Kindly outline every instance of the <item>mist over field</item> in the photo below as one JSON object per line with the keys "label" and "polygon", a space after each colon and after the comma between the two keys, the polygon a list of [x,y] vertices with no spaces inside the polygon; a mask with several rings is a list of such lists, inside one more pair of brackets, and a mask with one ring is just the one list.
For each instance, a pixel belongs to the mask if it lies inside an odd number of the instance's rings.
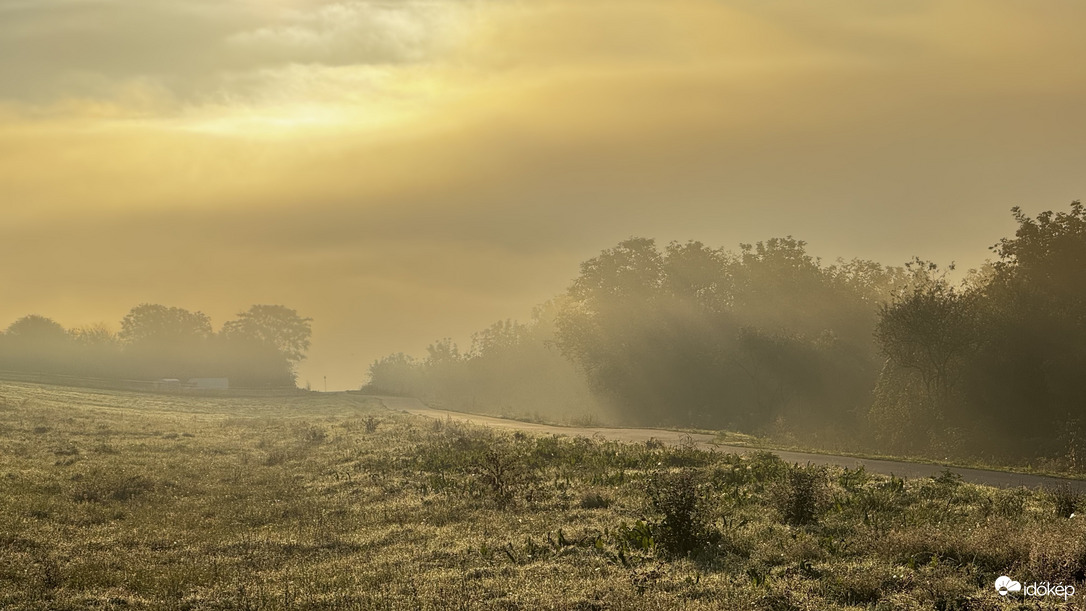
{"label": "mist over field", "polygon": [[528,320],[532,308],[566,289],[581,262],[633,235],[727,247],[793,235],[826,261],[856,257],[896,267],[916,256],[969,269],[983,263],[990,245],[1016,228],[1007,211],[1017,204],[1033,215],[1082,197],[1080,170],[1086,81],[1081,67],[1083,7],[1075,3],[1049,3],[1043,9],[1014,2],[908,3],[890,7],[843,1],[808,8],[794,3],[704,0],[611,2],[366,1],[164,2],[42,0],[0,3],[0,256],[1,326],[33,312],[74,327],[105,322],[115,331],[128,309],[144,302],[205,312],[218,326],[252,304],[284,304],[314,319],[312,350],[299,369],[301,382],[343,390],[362,385],[370,362],[398,350],[421,356],[432,341],[449,336],[466,346],[472,333],[504,318]]}

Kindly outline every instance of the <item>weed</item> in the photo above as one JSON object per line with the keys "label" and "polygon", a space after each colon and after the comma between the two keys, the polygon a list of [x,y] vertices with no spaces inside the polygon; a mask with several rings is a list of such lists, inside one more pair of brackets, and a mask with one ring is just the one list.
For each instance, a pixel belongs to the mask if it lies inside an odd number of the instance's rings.
{"label": "weed", "polygon": [[774,492],[773,501],[784,522],[796,526],[810,525],[816,522],[825,502],[827,478],[825,468],[808,465],[804,467],[793,465],[787,469],[786,476]]}
{"label": "weed", "polygon": [[579,503],[580,508],[585,509],[606,509],[610,507],[612,503],[611,499],[602,495],[598,492],[594,492],[590,493],[587,493],[582,496]]}
{"label": "weed", "polygon": [[501,503],[507,503],[511,501],[515,489],[524,483],[524,461],[519,452],[504,444],[498,443],[480,453],[473,462],[471,470],[495,496]]}
{"label": "weed", "polygon": [[870,481],[871,477],[862,465],[853,470],[845,468],[838,478],[839,485],[849,492],[855,493],[862,489]]}
{"label": "weed", "polygon": [[997,490],[993,496],[993,509],[999,516],[1007,518],[1019,518],[1024,514],[1026,507],[1026,501],[1030,495],[1029,491],[1023,488],[1008,490]]}
{"label": "weed", "polygon": [[1081,504],[1083,498],[1083,494],[1073,489],[1068,484],[1062,483],[1051,489],[1050,494],[1057,516],[1066,518],[1072,516]]}
{"label": "weed", "polygon": [[636,550],[651,553],[655,551],[656,547],[656,540],[653,534],[653,528],[643,521],[639,520],[632,526],[628,526],[623,522],[617,530],[618,539],[624,548]]}
{"label": "weed", "polygon": [[687,555],[703,547],[709,540],[707,486],[701,474],[693,469],[685,469],[676,473],[658,472],[651,477],[648,488],[648,493],[652,509],[663,516],[656,526],[660,545],[668,553],[677,556]]}

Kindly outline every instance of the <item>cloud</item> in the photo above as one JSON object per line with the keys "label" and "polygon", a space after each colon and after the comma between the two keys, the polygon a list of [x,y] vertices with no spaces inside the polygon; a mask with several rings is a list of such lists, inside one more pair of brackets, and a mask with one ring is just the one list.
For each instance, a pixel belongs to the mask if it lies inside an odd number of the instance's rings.
{"label": "cloud", "polygon": [[1086,52],[1086,40],[1071,31],[1086,9],[1071,3],[1041,7],[995,2],[881,4],[836,0],[814,6],[774,1],[651,0],[378,2],[8,2],[0,2],[0,187],[5,195],[0,244],[0,282],[17,290],[0,308],[0,320],[38,311],[70,324],[119,319],[132,304],[155,301],[209,311],[220,321],[255,302],[286,303],[318,319],[314,360],[346,377],[385,351],[419,349],[437,336],[465,334],[495,319],[526,314],[531,305],[563,289],[581,260],[633,234],[727,245],[791,233],[810,242],[818,254],[874,257],[894,264],[914,254],[975,264],[1012,225],[1006,210],[1016,204],[1049,208],[1081,196],[1080,143],[1086,135],[1086,72],[1074,62]]}
{"label": "cloud", "polygon": [[238,74],[297,64],[337,66],[419,62],[431,58],[455,33],[463,4],[455,0],[432,2],[405,0],[401,2],[211,2],[204,0],[180,3],[161,0],[46,0],[32,3],[7,1],[0,6],[0,99],[41,104],[63,98],[111,99],[113,89],[134,81],[154,82],[185,101],[206,101],[233,94],[228,87]]}
{"label": "cloud", "polygon": [[361,1],[329,3],[315,8],[309,6],[284,12],[273,24],[232,34],[226,41],[248,55],[272,58],[291,63],[318,63],[331,65],[417,62],[431,59],[451,43],[463,10],[462,4],[454,1],[434,2],[407,1],[383,2]]}

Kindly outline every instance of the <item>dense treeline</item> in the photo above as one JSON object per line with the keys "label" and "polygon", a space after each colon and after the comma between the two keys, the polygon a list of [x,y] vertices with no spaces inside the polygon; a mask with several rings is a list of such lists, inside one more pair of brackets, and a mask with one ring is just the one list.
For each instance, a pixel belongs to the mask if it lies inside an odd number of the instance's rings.
{"label": "dense treeline", "polygon": [[279,387],[295,385],[294,366],[303,359],[310,342],[310,319],[301,317],[292,309],[275,305],[255,305],[214,332],[209,316],[200,312],[153,304],[143,304],[133,308],[123,319],[118,334],[103,324],[67,329],[51,319],[36,315],[26,316],[12,323],[0,336],[0,370],[117,379],[150,380],[164,378],[226,377],[234,387]]}
{"label": "dense treeline", "polygon": [[932,264],[929,277],[880,311],[877,336],[887,361],[878,381],[876,400],[872,411],[880,441],[902,451],[936,449],[951,453],[1013,457],[1058,456],[1075,468],[1082,467],[1086,437],[1086,210],[1076,201],[1067,212],[1045,212],[1032,219],[1015,207],[1014,214],[1019,226],[1014,237],[1001,240],[993,249],[999,260],[965,282],[955,286]]}
{"label": "dense treeline", "polygon": [[738,255],[695,242],[670,244],[661,251],[652,240],[639,238],[626,241],[583,264],[580,275],[565,295],[538,309],[531,323],[500,322],[474,337],[471,351],[463,355],[449,339],[430,346],[428,358],[417,361],[398,353],[371,365],[371,389],[436,399],[457,407],[523,413],[564,411],[572,395],[581,410],[591,405],[588,389],[602,404],[618,406],[620,419],[628,424],[693,426],[763,432],[816,431],[838,435],[855,433],[856,414],[869,408],[872,390],[881,362],[873,337],[878,306],[909,281],[908,271],[861,260],[825,265],[805,252],[805,243],[788,237],[742,247]]}
{"label": "dense treeline", "polygon": [[789,237],[742,245],[738,253],[710,248],[698,242],[671,243],[661,249],[652,239],[630,238],[582,264],[578,279],[529,323],[500,322],[477,336],[465,355],[448,339],[430,346],[428,358],[416,361],[400,353],[372,364],[371,388],[438,399],[463,407],[515,411],[526,403],[563,405],[573,388],[582,404],[585,383],[629,424],[723,428],[820,444],[906,452],[1008,459],[1058,458],[1077,468],[1086,457],[1086,215],[1078,201],[1066,212],[1046,212],[1033,219],[1014,209],[1019,230],[993,247],[997,260],[956,283],[944,268],[918,258],[898,268],[860,259],[826,264],[806,252],[805,243]]}
{"label": "dense treeline", "polygon": [[582,264],[580,276],[569,289],[569,305],[559,316],[556,339],[563,352],[579,364],[595,388],[621,404],[629,420],[641,424],[689,425],[747,431],[766,431],[773,427],[823,429],[826,422],[849,423],[869,402],[871,381],[878,370],[878,354],[872,338],[878,304],[907,279],[904,270],[859,260],[826,266],[806,253],[804,242],[787,238],[742,246],[739,254],[709,248],[700,243],[671,243],[661,252],[651,239],[631,239]]}

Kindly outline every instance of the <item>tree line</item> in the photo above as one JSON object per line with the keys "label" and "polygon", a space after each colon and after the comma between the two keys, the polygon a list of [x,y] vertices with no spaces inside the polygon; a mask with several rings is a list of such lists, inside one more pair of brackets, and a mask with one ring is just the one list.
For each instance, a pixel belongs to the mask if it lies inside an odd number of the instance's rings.
{"label": "tree line", "polygon": [[448,339],[430,346],[428,358],[416,360],[399,353],[372,364],[370,387],[481,408],[494,401],[562,404],[571,389],[590,388],[592,396],[614,406],[624,423],[726,429],[833,447],[1006,459],[1059,458],[1077,464],[1086,458],[1086,220],[1082,204],[1074,202],[1067,211],[1043,213],[1032,219],[1015,207],[1016,233],[991,247],[996,260],[954,281],[953,269],[917,258],[899,267],[858,259],[827,264],[807,252],[805,242],[789,237],[741,245],[736,253],[691,241],[660,246],[648,238],[631,238],[585,262],[567,291],[538,311],[530,323],[501,322],[478,334],[466,354]]}
{"label": "tree line", "polygon": [[556,317],[561,308],[559,299],[536,307],[528,323],[507,320],[499,321],[472,335],[470,348],[463,352],[452,339],[444,338],[428,346],[426,358],[417,359],[400,352],[375,361],[370,368],[370,382],[365,389],[372,392],[422,397],[454,409],[520,416],[577,417],[590,413],[598,406],[589,385],[575,365],[554,347]]}
{"label": "tree line", "polygon": [[131,309],[120,322],[120,331],[114,334],[105,323],[67,329],[52,319],[38,315],[29,315],[12,322],[0,336],[0,369],[21,372],[69,375],[113,379],[149,380],[167,378],[227,377],[235,387],[274,387],[295,386],[295,366],[304,358],[310,343],[311,319],[300,316],[295,310],[279,305],[254,305],[215,331],[209,317],[201,312],[154,304],[142,304]]}

